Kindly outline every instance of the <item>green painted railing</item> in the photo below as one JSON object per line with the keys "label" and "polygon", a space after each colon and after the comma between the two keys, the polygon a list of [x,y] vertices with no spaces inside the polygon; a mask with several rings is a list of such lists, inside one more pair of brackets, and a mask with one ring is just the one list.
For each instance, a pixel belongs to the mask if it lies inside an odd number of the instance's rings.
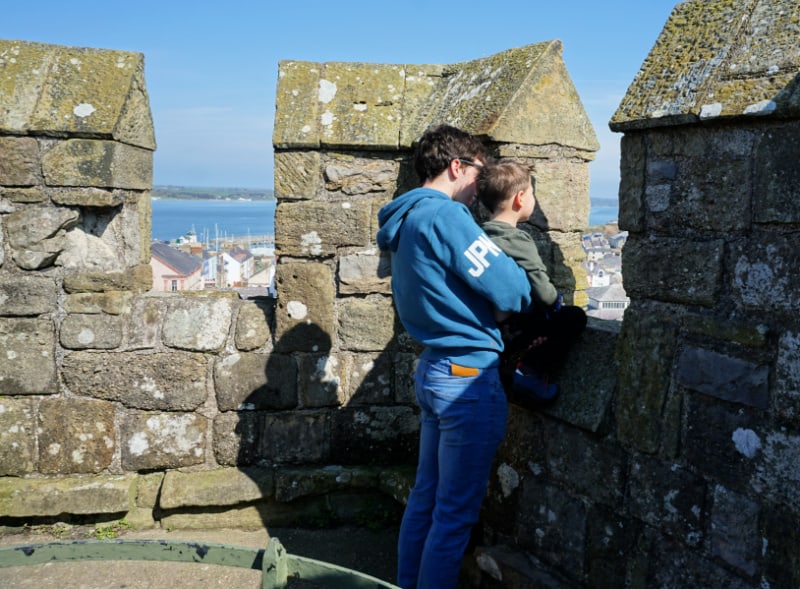
{"label": "green painted railing", "polygon": [[33,565],[55,562],[64,562],[94,560],[133,560],[199,563],[262,570],[262,589],[278,589],[287,587],[291,579],[301,579],[330,589],[397,589],[396,586],[359,572],[332,564],[287,553],[278,538],[271,538],[265,549],[234,546],[209,543],[156,540],[126,540],[58,542],[9,546],[0,548],[0,568],[12,566]]}

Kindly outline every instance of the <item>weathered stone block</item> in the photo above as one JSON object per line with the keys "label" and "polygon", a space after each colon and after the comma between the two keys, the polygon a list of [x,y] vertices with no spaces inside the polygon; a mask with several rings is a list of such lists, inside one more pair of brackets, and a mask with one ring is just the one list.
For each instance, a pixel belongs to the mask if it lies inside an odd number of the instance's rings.
{"label": "weathered stone block", "polygon": [[352,360],[349,356],[324,354],[305,354],[299,357],[299,392],[301,404],[304,408],[314,408],[344,404],[347,399],[347,385],[351,370]]}
{"label": "weathered stone block", "polygon": [[561,390],[558,401],[543,412],[565,422],[589,431],[596,432],[606,429],[612,400],[617,387],[617,378],[618,364],[615,353],[619,337],[619,328],[617,324],[605,325],[609,322],[593,322],[576,343],[570,352],[558,380]]}
{"label": "weathered stone block", "polygon": [[793,331],[786,331],[779,340],[778,355],[776,366],[776,378],[773,386],[774,396],[774,405],[776,409],[783,418],[795,424],[800,424],[800,333]]}
{"label": "weathered stone block", "polygon": [[[732,265],[730,269],[732,280],[731,288],[737,304],[747,310],[772,308],[781,311],[794,314],[800,305],[800,274],[794,271],[796,264],[796,239],[791,236],[775,235],[743,243],[738,241],[732,249],[731,255]],[[627,287],[627,266],[626,268],[626,289]]]}
{"label": "weathered stone block", "polygon": [[630,445],[644,452],[652,453],[658,450],[665,425],[662,421],[662,411],[669,391],[671,370],[677,342],[677,322],[654,308],[641,309],[630,306],[626,313],[617,354],[619,365],[619,389],[616,402],[617,435],[624,444]]}
{"label": "weathered stone block", "polygon": [[[724,244],[721,240],[703,241],[691,241],[687,239],[653,239],[643,240],[631,236],[622,251],[622,264],[625,270],[625,290],[631,298],[647,298],[670,302],[693,305],[714,306],[717,302],[720,290],[723,265]],[[667,265],[663,260],[670,260]]]}
{"label": "weathered stone block", "polygon": [[399,403],[411,405],[416,402],[415,384],[413,377],[417,364],[417,355],[409,353],[398,353],[395,358],[395,366],[392,372],[394,381],[393,386],[395,393],[395,401]]}
{"label": "weathered stone block", "polygon": [[141,474],[137,476],[136,495],[135,502],[136,506],[152,510],[158,505],[158,498],[164,478],[164,472],[155,472],[153,473]]}
{"label": "weathered stone block", "polygon": [[281,201],[302,200],[310,200],[316,198],[318,194],[322,192],[321,156],[319,151],[294,151],[284,152],[276,151],[274,158],[275,171],[274,176],[274,193],[276,198]]}
{"label": "weathered stone block", "polygon": [[128,412],[123,418],[121,426],[122,469],[135,471],[180,468],[204,463],[206,454],[205,441],[208,420],[199,414],[178,413]]}
{"label": "weathered stone block", "polygon": [[113,349],[119,347],[122,341],[123,320],[120,316],[88,314],[72,314],[66,316],[60,325],[60,339],[61,345],[68,349]]}
{"label": "weathered stone block", "polygon": [[385,351],[380,353],[364,354],[355,354],[350,357],[351,363],[348,373],[349,377],[347,385],[347,403],[353,405],[369,404],[388,405],[394,402],[393,380],[392,376],[395,371],[392,354]]}
{"label": "weathered stone block", "polygon": [[304,469],[281,469],[276,473],[275,482],[275,498],[282,502],[290,502],[302,497],[328,495],[346,490],[357,489],[374,489],[378,487],[379,479],[379,471],[371,468],[349,468],[338,465],[330,465],[322,468]]}
{"label": "weathered stone block", "polygon": [[42,178],[39,147],[36,139],[29,137],[0,137],[0,185],[11,186],[34,186],[42,183]]}
{"label": "weathered stone block", "polygon": [[[283,60],[278,63],[278,83],[276,91],[276,114],[274,122],[273,143],[276,149],[297,148],[317,148],[320,144],[321,123],[319,113],[327,97],[327,86],[323,87],[320,82],[321,64],[309,62]],[[278,186],[276,182],[276,196]]]}
{"label": "weathered stone block", "polygon": [[683,327],[687,333],[704,338],[709,338],[721,342],[730,342],[752,348],[764,348],[767,344],[767,337],[770,328],[763,324],[754,324],[746,320],[739,320],[723,316],[712,316],[690,313],[684,317]]}
{"label": "weathered stone block", "polygon": [[281,255],[304,257],[324,257],[333,255],[340,246],[368,246],[372,237],[371,230],[371,208],[358,201],[330,202],[303,201],[299,202],[278,203],[275,214],[275,226],[282,229],[276,233],[275,240],[276,250]]}
{"label": "weathered stone block", "polygon": [[213,426],[213,451],[217,463],[223,466],[241,466],[255,463],[260,458],[258,444],[263,422],[263,413],[252,411],[239,411],[218,414],[214,419]]}
{"label": "weathered stone block", "polygon": [[536,164],[534,174],[536,180],[535,193],[537,205],[528,222],[543,230],[574,231],[583,231],[588,225],[588,221],[590,202],[588,197],[589,191],[589,171],[585,162],[544,161]]}
{"label": "weathered stone block", "polygon": [[678,360],[677,371],[677,378],[680,385],[727,401],[744,404],[763,409],[767,409],[769,402],[769,392],[768,387],[769,367],[718,353],[710,350],[689,346],[683,350]]}
{"label": "weathered stone block", "polygon": [[396,318],[391,298],[378,295],[371,295],[364,298],[348,298],[341,300],[338,304],[338,338],[342,349],[358,351],[381,351],[393,347]]}
{"label": "weathered stone block", "polygon": [[87,187],[82,188],[52,189],[50,193],[52,201],[57,204],[68,206],[97,207],[116,207],[122,204],[125,200],[122,192],[118,190],[110,190]]}
{"label": "weathered stone block", "polygon": [[130,292],[118,291],[116,292],[94,293],[77,293],[68,295],[64,304],[64,310],[69,314],[88,314],[129,315],[131,312],[131,303],[134,295]]}
{"label": "weathered stone block", "polygon": [[750,482],[751,488],[759,492],[759,496],[766,498],[777,504],[786,506],[796,514],[800,514],[800,495],[796,492],[800,485],[800,470],[797,465],[800,464],[800,436],[790,430],[774,427],[762,432],[761,449],[762,453],[759,457],[755,472]]}
{"label": "weathered stone block", "polygon": [[745,411],[741,408],[721,403],[705,395],[691,394],[686,397],[685,415],[687,420],[683,440],[683,453],[692,468],[731,490],[745,495],[751,492],[750,483],[762,459],[766,426],[750,411]]}
{"label": "weathered stone block", "polygon": [[35,445],[35,425],[33,400],[24,398],[0,398],[0,476],[19,476],[33,472],[36,466]]}
{"label": "weathered stone block", "polygon": [[332,420],[332,429],[331,458],[334,463],[343,464],[409,464],[417,459],[419,419],[411,407],[378,407],[343,408],[334,413]]}
{"label": "weathered stone block", "polygon": [[800,552],[800,515],[781,508],[776,508],[768,504],[763,506],[762,513],[762,526],[764,537],[762,545],[763,578],[773,587],[789,587],[800,586],[800,561],[796,557]]}
{"label": "weathered stone block", "polygon": [[218,406],[221,411],[264,409],[290,409],[297,406],[297,365],[293,357],[277,354],[241,353],[218,358],[214,365],[214,380]]}
{"label": "weathered stone block", "polygon": [[391,294],[391,261],[389,255],[373,249],[361,251],[356,251],[339,255],[339,290],[341,294],[367,294],[372,293]]}
{"label": "weathered stone block", "polygon": [[244,301],[239,306],[234,338],[237,349],[244,351],[248,351],[263,347],[270,339],[272,325],[274,317],[274,305],[269,303],[252,301]]}
{"label": "weathered stone block", "polygon": [[65,247],[65,231],[77,225],[79,217],[78,211],[64,208],[41,205],[22,206],[4,219],[9,245],[11,249],[12,258],[18,266],[26,270],[34,270],[52,266]]}
{"label": "weathered stone block", "polygon": [[8,477],[0,478],[0,512],[9,517],[22,518],[56,516],[63,514],[115,514],[127,512],[132,506],[136,475],[121,475],[119,476],[107,476],[56,478],[41,478],[31,479]]}
{"label": "weathered stone block", "polygon": [[292,351],[325,352],[331,349],[334,330],[334,298],[335,294],[333,273],[328,265],[312,263],[282,263],[276,267],[276,284],[280,294],[276,310],[276,334],[275,349],[279,351]]}
{"label": "weathered stone block", "polygon": [[396,65],[356,63],[326,63],[322,68],[319,83],[320,140],[322,145],[336,147],[369,145],[378,149],[397,149],[400,123],[402,118],[403,94],[405,84],[403,67]]}
{"label": "weathered stone block", "polygon": [[0,50],[4,55],[14,55],[13,59],[4,60],[4,83],[0,89],[5,98],[6,107],[0,118],[0,129],[61,136],[71,133],[111,137],[128,144],[155,149],[155,143],[144,78],[144,58],[138,53],[59,46],[19,41],[3,41]]}
{"label": "weathered stone block", "polygon": [[[749,228],[751,207],[750,196],[752,191],[750,155],[735,157],[728,155],[721,157],[706,154],[700,157],[689,158],[680,163],[678,176],[674,180],[655,185],[648,184],[647,200],[651,229],[657,233],[672,234],[679,228],[705,232],[724,233],[741,231]],[[668,191],[650,190],[658,187],[669,187]]]}
{"label": "weathered stone block", "polygon": [[621,140],[619,201],[619,228],[637,234],[645,229],[645,207],[644,203],[646,179],[646,143],[643,134],[633,132],[624,134]]}
{"label": "weathered stone block", "polygon": [[705,528],[706,488],[703,480],[689,471],[672,464],[666,464],[650,457],[640,456],[635,458],[631,466],[630,483],[630,510],[633,515],[644,522],[666,531],[687,546],[698,546],[702,542]]}
{"label": "weathered stone block", "polygon": [[128,331],[128,347],[132,349],[143,349],[154,348],[161,340],[160,335],[166,305],[161,298],[143,296],[134,298]]}
{"label": "weathered stone block", "polygon": [[400,121],[400,147],[410,149],[414,142],[423,134],[426,129],[434,124],[433,119],[437,113],[429,106],[436,103],[432,101],[433,94],[443,86],[446,75],[451,73],[446,65],[425,64],[423,65],[406,65],[404,73],[405,83],[403,115]]}
{"label": "weathered stone block", "polygon": [[[42,203],[49,200],[49,196],[47,191],[39,187],[29,188],[6,188],[0,188],[0,196],[10,202],[17,203]],[[7,207],[0,206],[0,212],[6,213],[14,211],[14,207],[9,206]]]}
{"label": "weathered stone block", "polygon": [[56,371],[55,346],[55,331],[52,319],[0,318],[0,357],[3,361],[0,371],[0,395],[22,395],[26,394],[41,395],[58,393],[58,381]]}
{"label": "weathered stone block", "polygon": [[258,450],[259,459],[281,464],[311,464],[329,461],[331,457],[331,449],[330,416],[324,413],[293,412],[295,413],[275,413],[263,414]]}
{"label": "weathered stone block", "polygon": [[57,305],[55,281],[49,277],[33,275],[29,273],[15,274],[5,274],[0,274],[0,316],[33,316],[53,312]]}
{"label": "weathered stone block", "polygon": [[627,464],[626,455],[620,447],[609,442],[602,442],[579,430],[562,426],[552,422],[546,422],[544,435],[546,450],[546,462],[549,474],[554,480],[571,487],[592,500],[613,508],[620,506],[625,492]]}
{"label": "weathered stone block", "polygon": [[399,173],[400,163],[393,159],[369,157],[357,157],[350,154],[328,154],[325,161],[323,173],[326,191],[340,195],[351,196],[370,194],[379,194],[390,198],[397,193],[397,184]]}
{"label": "weathered stone block", "polygon": [[219,351],[224,344],[230,328],[232,315],[232,303],[230,299],[218,298],[174,297],[169,300],[164,320],[162,336],[165,345],[176,348],[197,351]]}
{"label": "weathered stone block", "polygon": [[185,472],[171,471],[166,473],[161,490],[159,505],[162,509],[232,505],[259,500],[273,496],[274,477],[271,469],[256,467],[244,467],[242,468],[224,468],[211,471]]}
{"label": "weathered stone block", "polygon": [[207,399],[207,358],[202,354],[193,354],[185,352],[174,352],[141,355],[132,352],[108,353],[79,351],[65,355],[61,371],[65,384],[73,394],[120,402],[129,407],[151,410],[178,411],[190,411],[200,406]]}
{"label": "weathered stone block", "polygon": [[756,144],[753,169],[754,176],[753,197],[753,214],[756,222],[788,224],[800,222],[800,201],[797,197],[800,184],[800,172],[796,163],[800,157],[800,139],[798,139],[798,127],[796,123],[789,123],[784,126],[772,128],[761,134]]}
{"label": "weathered stone block", "polygon": [[759,532],[759,520],[760,510],[758,504],[746,497],[727,490],[722,485],[717,485],[714,490],[713,505],[711,517],[710,536],[711,554],[751,577],[756,573],[762,545]]}
{"label": "weathered stone block", "polygon": [[149,150],[118,142],[84,139],[70,139],[65,141],[59,141],[43,152],[42,165],[46,183],[52,186],[80,186],[106,188],[117,188],[137,190],[150,190],[152,186],[152,173],[153,153]]}
{"label": "weathered stone block", "polygon": [[587,509],[587,538],[588,566],[587,585],[591,587],[626,587],[629,561],[624,556],[631,554],[640,534],[643,525],[640,521],[620,515],[609,509],[596,505]]}
{"label": "weathered stone block", "polygon": [[123,272],[83,272],[64,275],[64,288],[67,293],[86,292],[131,291],[138,293],[149,291],[152,287],[152,269],[149,263],[136,265]]}
{"label": "weathered stone block", "polygon": [[514,527],[514,536],[519,545],[539,558],[562,569],[570,571],[571,575],[580,578],[585,574],[585,566],[586,508],[581,501],[573,498],[557,487],[540,483],[528,477],[523,483],[519,511]]}
{"label": "weathered stone block", "polygon": [[38,417],[39,445],[39,471],[46,474],[89,473],[100,473],[110,465],[116,448],[114,419],[115,415],[114,406],[109,402],[83,399],[46,399],[40,404]]}

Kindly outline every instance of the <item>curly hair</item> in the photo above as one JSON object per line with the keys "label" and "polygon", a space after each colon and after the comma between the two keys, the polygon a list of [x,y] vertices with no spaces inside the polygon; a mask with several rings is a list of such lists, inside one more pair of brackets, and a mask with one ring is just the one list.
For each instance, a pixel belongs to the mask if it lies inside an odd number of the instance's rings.
{"label": "curly hair", "polygon": [[488,159],[487,151],[484,145],[477,139],[468,133],[457,128],[447,125],[440,125],[425,132],[418,141],[414,155],[413,166],[421,182],[435,178],[445,170],[453,159],[462,158],[484,162]]}

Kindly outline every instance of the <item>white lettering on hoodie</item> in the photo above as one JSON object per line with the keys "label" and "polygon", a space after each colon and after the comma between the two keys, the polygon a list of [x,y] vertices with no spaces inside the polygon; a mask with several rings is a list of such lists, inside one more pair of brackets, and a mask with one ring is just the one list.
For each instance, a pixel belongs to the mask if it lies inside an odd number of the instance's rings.
{"label": "white lettering on hoodie", "polygon": [[464,254],[473,266],[469,271],[470,275],[477,278],[483,274],[484,270],[490,266],[490,262],[485,258],[489,253],[496,257],[500,254],[501,250],[485,233],[478,238],[464,251]]}

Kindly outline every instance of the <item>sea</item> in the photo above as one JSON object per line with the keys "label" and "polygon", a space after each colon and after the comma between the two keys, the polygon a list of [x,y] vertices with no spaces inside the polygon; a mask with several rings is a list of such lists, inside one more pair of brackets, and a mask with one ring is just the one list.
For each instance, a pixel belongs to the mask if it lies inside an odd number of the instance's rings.
{"label": "sea", "polygon": [[204,242],[215,238],[274,235],[275,200],[195,200],[173,199],[152,199],[152,238],[170,243],[194,230],[198,240]]}
{"label": "sea", "polygon": [[[172,199],[152,199],[152,238],[171,243],[193,230],[199,241],[204,242],[215,238],[274,235],[274,217],[276,200],[194,200]],[[617,220],[619,206],[604,199],[601,203],[592,203],[590,208],[589,223],[592,227]]]}

